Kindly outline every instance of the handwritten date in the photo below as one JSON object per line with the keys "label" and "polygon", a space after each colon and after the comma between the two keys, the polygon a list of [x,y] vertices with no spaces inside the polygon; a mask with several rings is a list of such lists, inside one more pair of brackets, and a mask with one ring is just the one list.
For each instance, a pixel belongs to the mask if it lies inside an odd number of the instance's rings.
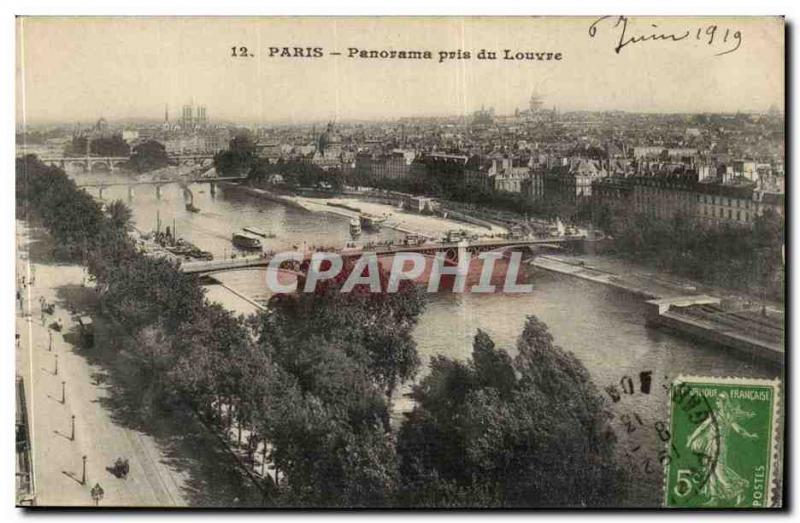
{"label": "handwritten date", "polygon": [[743,36],[742,31],[714,24],[703,25],[670,32],[660,30],[658,24],[650,24],[646,30],[637,30],[633,28],[627,16],[604,16],[591,23],[588,32],[590,37],[595,38],[598,33],[598,28],[602,26],[610,26],[611,33],[615,36],[616,44],[613,50],[618,54],[627,47],[648,42],[675,42],[690,41],[699,42],[716,49],[722,49],[714,55],[720,56],[734,52],[742,45]]}

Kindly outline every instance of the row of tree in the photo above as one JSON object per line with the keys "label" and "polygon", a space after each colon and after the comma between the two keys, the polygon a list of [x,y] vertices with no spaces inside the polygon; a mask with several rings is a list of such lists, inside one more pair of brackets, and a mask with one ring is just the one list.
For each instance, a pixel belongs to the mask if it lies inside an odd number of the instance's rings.
{"label": "row of tree", "polygon": [[273,164],[269,160],[257,157],[255,142],[250,133],[242,130],[237,133],[230,141],[228,150],[217,152],[214,158],[214,167],[221,176],[246,176],[251,184],[262,185],[274,182],[275,175],[280,175],[280,185],[292,188],[314,188],[337,192],[341,191],[346,181],[344,175],[339,170],[327,171],[311,163],[298,160],[287,160],[280,158]]}
{"label": "row of tree", "polygon": [[91,139],[86,136],[74,136],[72,140],[66,148],[65,152],[67,155],[82,156],[86,154],[87,150],[93,155],[118,157],[130,155],[131,149],[130,145],[124,140],[121,134],[116,133],[111,135],[98,137]]}
{"label": "row of tree", "polygon": [[622,207],[594,206],[590,211],[591,218],[597,226],[611,234],[614,239],[614,249],[619,255],[652,265],[666,271],[712,285],[743,290],[759,296],[766,296],[783,301],[785,282],[784,255],[785,230],[783,217],[768,210],[755,218],[752,226],[739,226],[728,223],[712,226],[705,225],[692,216],[677,214],[669,218],[659,218]]}
{"label": "row of tree", "polygon": [[413,170],[408,176],[397,178],[377,178],[363,171],[355,170],[345,176],[344,182],[351,186],[364,186],[415,194],[423,194],[445,200],[515,213],[521,216],[537,216],[551,219],[558,217],[567,222],[576,222],[582,217],[580,206],[566,202],[553,199],[544,199],[534,200],[523,194],[492,190],[463,183],[463,173],[454,172],[456,168],[443,166],[433,170]]}
{"label": "row of tree", "polygon": [[236,427],[250,435],[244,445],[252,455],[261,447],[279,476],[267,503],[278,506],[536,506],[613,504],[619,501],[627,474],[616,466],[614,437],[609,424],[609,415],[585,368],[569,353],[554,345],[545,325],[531,316],[518,340],[516,358],[495,346],[486,334],[477,333],[470,362],[434,357],[428,374],[413,391],[416,405],[397,431],[391,424],[392,400],[399,386],[415,378],[421,365],[412,332],[425,306],[424,293],[408,281],[395,293],[372,293],[363,285],[346,294],[340,289],[354,265],[347,265],[339,278],[321,283],[314,292],[275,296],[262,313],[244,319],[206,300],[201,286],[175,264],[139,253],[128,236],[131,211],[119,201],[104,209],[62,173],[30,156],[17,160],[17,199],[20,213],[34,215],[49,230],[64,256],[86,263],[97,287],[102,311],[137,340],[128,348],[152,397],[164,405],[189,405],[210,423],[226,430]]}

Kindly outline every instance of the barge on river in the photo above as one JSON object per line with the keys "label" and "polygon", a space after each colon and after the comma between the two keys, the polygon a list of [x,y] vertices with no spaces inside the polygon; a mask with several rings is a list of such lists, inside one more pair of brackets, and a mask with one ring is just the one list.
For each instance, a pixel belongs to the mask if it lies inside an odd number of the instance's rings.
{"label": "barge on river", "polygon": [[233,234],[232,239],[233,246],[243,250],[261,250],[262,246],[260,238],[253,234],[246,232],[238,232]]}

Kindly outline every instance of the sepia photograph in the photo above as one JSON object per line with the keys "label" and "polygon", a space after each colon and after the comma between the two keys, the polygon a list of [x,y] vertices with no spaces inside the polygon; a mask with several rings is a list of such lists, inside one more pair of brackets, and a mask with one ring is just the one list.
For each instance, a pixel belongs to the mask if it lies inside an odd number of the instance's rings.
{"label": "sepia photograph", "polygon": [[782,16],[59,16],[19,15],[15,21],[14,316],[16,506],[21,508],[148,509],[540,509],[773,510],[785,508],[786,407],[786,22]]}

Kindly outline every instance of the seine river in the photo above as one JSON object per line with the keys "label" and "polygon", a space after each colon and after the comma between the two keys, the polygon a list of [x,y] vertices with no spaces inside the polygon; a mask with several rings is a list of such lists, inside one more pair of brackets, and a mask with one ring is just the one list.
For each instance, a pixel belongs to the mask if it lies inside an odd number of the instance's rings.
{"label": "seine river", "polygon": [[[626,292],[572,277],[533,269],[526,277],[534,288],[533,293],[521,295],[429,295],[428,306],[415,331],[415,337],[426,368],[428,358],[439,354],[461,359],[469,358],[471,351],[471,340],[478,328],[487,331],[499,346],[515,354],[514,345],[527,315],[535,315],[547,324],[557,344],[573,353],[586,366],[599,390],[615,385],[622,398],[615,402],[604,392],[615,415],[614,423],[620,443],[619,447],[641,478],[631,495],[631,502],[639,504],[658,504],[661,496],[662,470],[657,456],[663,447],[656,425],[669,417],[665,385],[680,374],[720,376],[779,377],[780,369],[720,348],[709,346],[645,326],[640,298]],[[302,245],[341,246],[349,239],[349,220],[332,214],[307,212],[280,204],[218,189],[214,198],[207,185],[192,185],[195,205],[202,210],[196,215],[185,211],[182,190],[174,184],[162,187],[162,198],[157,200],[153,186],[138,186],[131,202],[136,226],[143,231],[154,230],[158,214],[162,225],[177,226],[178,235],[213,253],[217,259],[231,254],[231,233],[248,224],[275,233],[276,238],[264,240],[266,249],[280,250]],[[226,285],[257,300],[267,297],[262,271],[242,271],[219,276]],[[104,191],[104,200],[127,199],[127,188],[111,187]],[[402,237],[402,232],[383,230],[362,239],[379,241]],[[649,392],[641,391],[642,372],[651,383]],[[408,400],[402,397],[397,399],[401,410],[408,407]]]}

